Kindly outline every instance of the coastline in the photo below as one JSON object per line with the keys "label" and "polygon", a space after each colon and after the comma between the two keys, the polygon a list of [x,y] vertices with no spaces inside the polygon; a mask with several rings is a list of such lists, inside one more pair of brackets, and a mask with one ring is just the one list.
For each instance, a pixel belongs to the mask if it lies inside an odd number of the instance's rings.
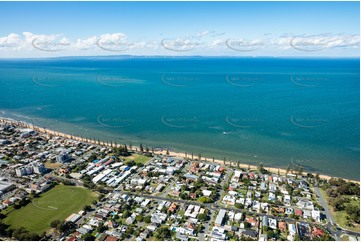
{"label": "coastline", "polygon": [[[99,141],[100,142],[86,138],[83,138],[60,132],[41,127],[21,121],[15,120],[10,118],[0,117],[0,121],[5,123],[12,124],[16,125],[20,127],[33,129],[35,131],[52,135],[62,137],[67,139],[71,139],[96,145],[100,145],[104,146],[111,147],[111,144],[107,142]],[[239,163],[238,165],[234,165],[227,159],[225,165],[235,168],[241,168],[248,169],[248,167],[251,169],[258,169],[258,167],[254,165],[245,164]],[[287,170],[283,168],[279,168],[264,166],[264,169],[268,170],[269,172],[274,173],[287,174]],[[169,155],[174,156],[188,158],[190,157],[190,154],[186,154],[181,152],[171,151],[169,149]],[[319,178],[328,180],[336,176],[331,176],[319,173]],[[154,150],[154,154],[166,154],[166,150],[159,150],[155,151]],[[214,162],[221,164],[224,164],[224,160],[214,159]],[[357,183],[361,182],[356,180],[351,179],[341,178],[347,181],[351,181]],[[206,157],[202,157],[203,160],[212,161],[213,163],[213,158]],[[134,151],[139,150],[139,147],[133,145],[131,150]],[[303,175],[306,175],[308,172],[303,172]],[[315,176],[316,173],[309,172]]]}

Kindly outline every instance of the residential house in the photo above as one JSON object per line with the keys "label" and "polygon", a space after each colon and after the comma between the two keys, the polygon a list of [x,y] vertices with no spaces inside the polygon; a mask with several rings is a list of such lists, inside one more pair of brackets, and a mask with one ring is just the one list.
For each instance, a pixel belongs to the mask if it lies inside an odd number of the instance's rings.
{"label": "residential house", "polygon": [[277,220],[273,218],[268,218],[268,223],[269,225],[268,226],[273,229],[277,229]]}
{"label": "residential house", "polygon": [[135,220],[135,216],[131,216],[127,218],[125,222],[127,223],[125,224],[131,225],[129,224],[133,224]]}
{"label": "residential house", "polygon": [[268,224],[268,217],[267,216],[263,216],[262,219],[262,226],[268,226],[266,227],[270,226]]}
{"label": "residential house", "polygon": [[260,187],[261,192],[262,191],[266,191],[267,189],[266,183],[265,182],[261,182]]}
{"label": "residential house", "polygon": [[118,238],[113,236],[106,236],[108,237],[104,240],[107,241],[118,241]]}
{"label": "residential house", "polygon": [[287,208],[286,207],[285,214],[289,215],[294,213],[294,212],[293,208],[289,208],[291,207]]}
{"label": "residential house", "polygon": [[243,235],[250,238],[255,239],[257,239],[258,235],[258,232],[254,230],[251,229],[247,229],[241,232],[242,234]]}
{"label": "residential house", "polygon": [[305,210],[307,209],[303,210],[303,218],[307,219],[311,218],[312,214],[312,211],[310,210]]}
{"label": "residential house", "polygon": [[184,212],[184,216],[189,217],[196,218],[200,210],[200,206],[196,205],[189,205],[185,213]]}
{"label": "residential house", "polygon": [[278,229],[282,232],[287,231],[287,226],[286,222],[282,221],[278,222]]}
{"label": "residential house", "polygon": [[291,204],[291,199],[290,195],[285,195],[284,198],[284,203],[286,206],[290,206]]}
{"label": "residential house", "polygon": [[177,208],[177,204],[173,202],[170,206],[168,210],[170,213],[174,213],[175,212]]}
{"label": "residential house", "polygon": [[226,210],[222,209],[221,208],[216,218],[215,222],[215,226],[221,227],[223,223],[224,218],[226,213]]}
{"label": "residential house", "polygon": [[323,237],[325,234],[323,230],[318,228],[314,226],[312,232],[312,236],[315,238]]}
{"label": "residential house", "polygon": [[254,227],[258,227],[258,223],[257,219],[253,217],[247,216],[245,220],[247,222],[253,226]]}
{"label": "residential house", "polygon": [[296,205],[300,208],[304,209],[308,209],[312,210],[314,207],[312,201],[308,200],[310,199],[303,198],[299,200]]}
{"label": "residential house", "polygon": [[312,218],[318,222],[320,222],[320,213],[319,209],[315,207],[312,211]]}
{"label": "residential house", "polygon": [[274,201],[276,198],[275,194],[271,192],[270,192],[268,196],[268,200],[270,201]]}
{"label": "residential house", "polygon": [[276,212],[281,213],[283,213],[281,214],[285,213],[285,208],[281,207],[275,207],[273,208]]}
{"label": "residential house", "polygon": [[157,212],[153,214],[151,218],[151,222],[158,225],[162,224],[165,220],[166,220],[167,216],[166,214],[159,212]]}
{"label": "residential house", "polygon": [[289,233],[292,237],[293,236],[296,234],[296,228],[295,224],[289,223],[288,226]]}
{"label": "residential house", "polygon": [[221,227],[214,226],[211,233],[212,240],[226,240],[226,238],[227,238],[225,233],[225,229]]}
{"label": "residential house", "polygon": [[303,213],[301,209],[296,209],[294,213],[295,213],[295,215],[302,217]]}

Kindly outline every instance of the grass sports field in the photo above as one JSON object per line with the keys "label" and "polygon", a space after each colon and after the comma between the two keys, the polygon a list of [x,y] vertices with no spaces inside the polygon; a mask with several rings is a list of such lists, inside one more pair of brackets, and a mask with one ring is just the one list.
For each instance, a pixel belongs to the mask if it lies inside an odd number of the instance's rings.
{"label": "grass sports field", "polygon": [[54,188],[43,194],[24,207],[18,209],[4,210],[6,217],[3,221],[7,224],[14,228],[23,227],[32,232],[40,233],[47,230],[50,226],[51,221],[58,219],[61,221],[66,219],[71,213],[76,213],[83,209],[84,205],[89,204],[98,197],[97,195],[91,191],[84,188],[71,186],[57,185]]}
{"label": "grass sports field", "polygon": [[132,154],[134,155],[125,158],[125,161],[129,161],[133,160],[136,162],[134,163],[139,163],[144,164],[152,158],[145,156],[137,154]]}

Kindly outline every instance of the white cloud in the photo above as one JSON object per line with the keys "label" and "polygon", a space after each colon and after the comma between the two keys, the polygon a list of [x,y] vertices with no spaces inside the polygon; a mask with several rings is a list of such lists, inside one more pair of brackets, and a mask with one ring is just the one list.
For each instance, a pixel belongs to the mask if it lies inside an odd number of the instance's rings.
{"label": "white cloud", "polygon": [[95,47],[98,39],[98,37],[94,36],[84,39],[77,39],[77,40],[74,45],[75,48],[81,50],[86,50]]}
{"label": "white cloud", "polygon": [[[268,33],[263,35],[258,38],[230,38],[222,33],[207,30],[196,33],[194,36],[186,37],[165,38],[161,40],[142,39],[137,41],[129,40],[128,36],[124,33],[106,33],[99,36],[93,36],[72,40],[61,34],[36,34],[29,32],[24,32],[20,34],[15,33],[11,33],[6,36],[0,37],[0,49],[4,53],[22,53],[27,52],[31,55],[43,55],[47,52],[56,52],[63,51],[64,55],[75,53],[87,55],[103,53],[111,51],[132,54],[166,54],[171,55],[176,54],[176,51],[182,52],[187,51],[190,53],[203,53],[208,56],[221,51],[229,54],[231,49],[228,45],[234,46],[233,50],[245,51],[250,50],[256,50],[260,53],[271,51],[286,55],[290,53],[297,53],[294,51],[317,51],[321,50],[325,53],[337,50],[347,50],[357,56],[360,42],[360,35],[352,34],[331,34],[329,33],[314,35],[283,33],[279,35]],[[221,36],[217,38],[214,36]]]}
{"label": "white cloud", "polygon": [[20,46],[21,42],[21,38],[18,34],[12,33],[7,36],[3,37],[0,37],[0,47],[7,48],[18,48]]}

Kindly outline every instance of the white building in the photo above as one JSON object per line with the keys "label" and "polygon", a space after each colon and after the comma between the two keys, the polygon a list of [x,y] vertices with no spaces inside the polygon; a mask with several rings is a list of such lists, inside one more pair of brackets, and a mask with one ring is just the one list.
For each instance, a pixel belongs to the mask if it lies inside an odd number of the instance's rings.
{"label": "white building", "polygon": [[293,236],[296,234],[296,229],[295,224],[293,224],[289,223],[288,226],[289,233],[292,237]]}

